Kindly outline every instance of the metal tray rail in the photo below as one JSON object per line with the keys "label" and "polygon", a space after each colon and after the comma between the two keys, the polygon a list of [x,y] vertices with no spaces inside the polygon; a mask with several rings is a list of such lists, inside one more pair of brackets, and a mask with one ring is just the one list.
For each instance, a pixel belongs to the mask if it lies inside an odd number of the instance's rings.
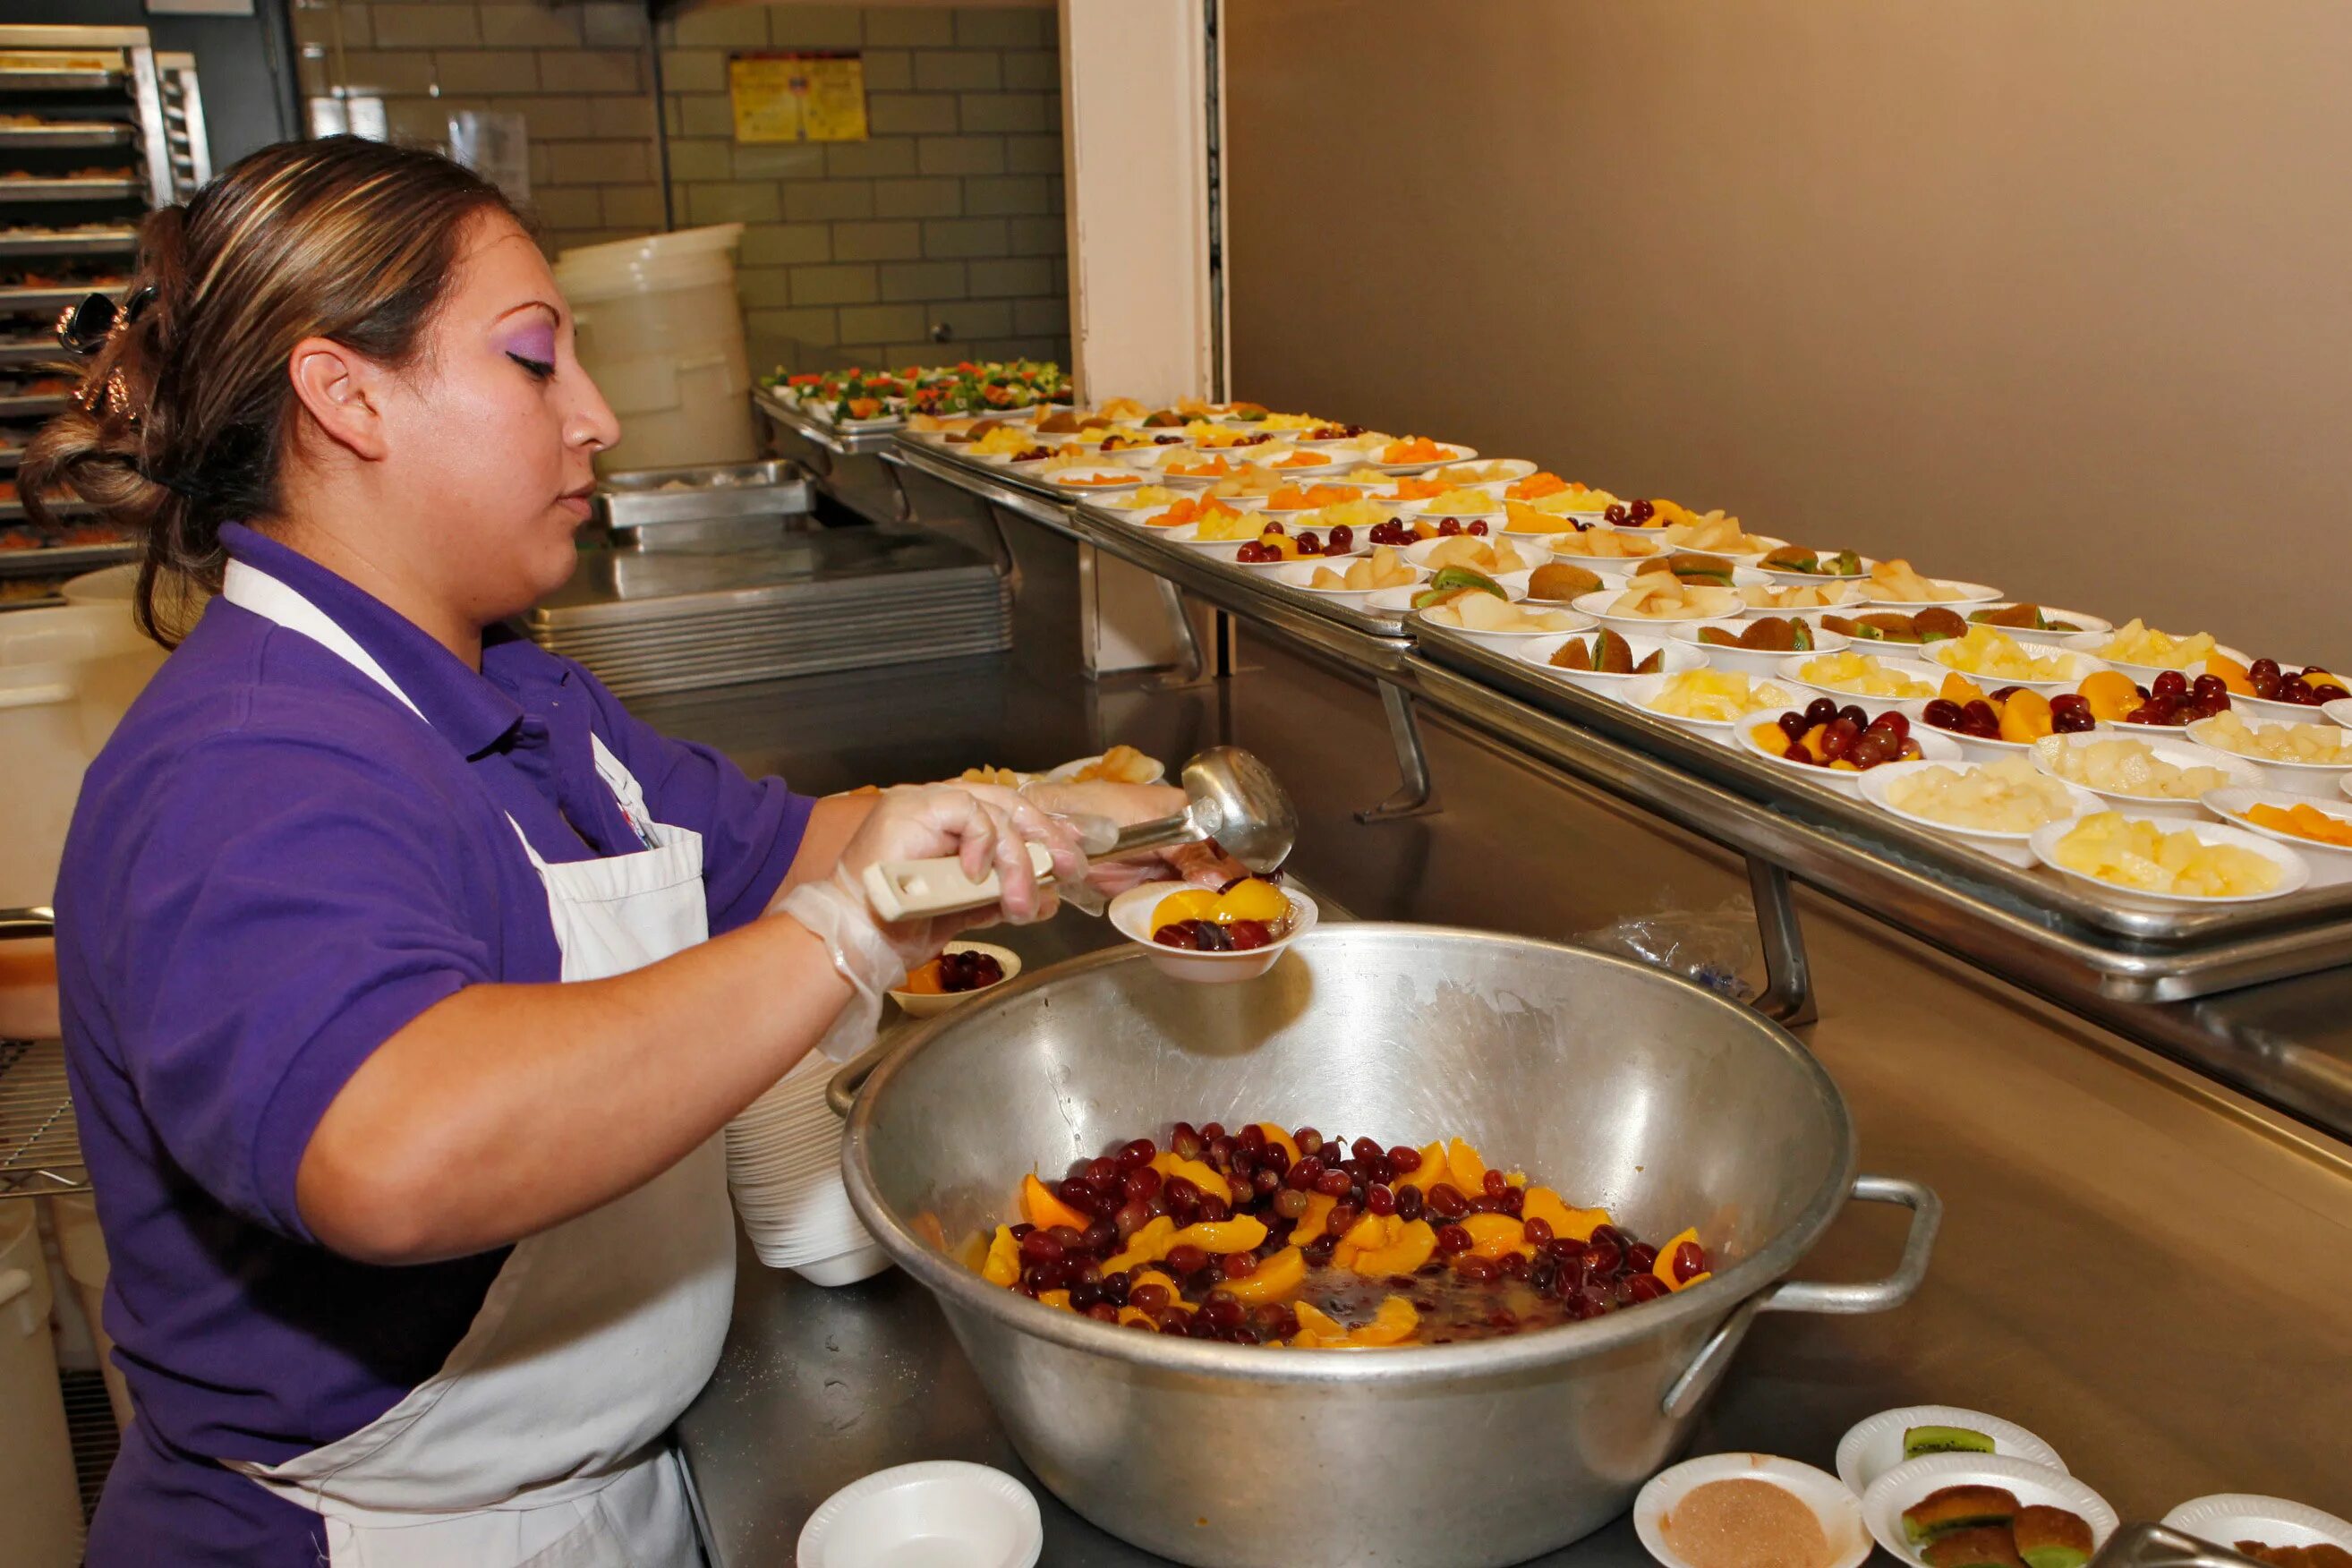
{"label": "metal tray rail", "polygon": [[2352,963],[2352,883],[2312,889],[2261,904],[2176,911],[2105,902],[2041,872],[2006,866],[1850,799],[1750,764],[1732,749],[1556,680],[1440,626],[1401,627],[1244,573],[1049,491],[1033,480],[964,460],[930,445],[898,440],[885,460],[950,483],[992,506],[1145,568],[1201,599],[1381,686],[1409,784],[1418,762],[1412,704],[1422,701],[1652,814],[1854,903],[2000,974],[2049,994],[2133,1003],[2182,1000]]}

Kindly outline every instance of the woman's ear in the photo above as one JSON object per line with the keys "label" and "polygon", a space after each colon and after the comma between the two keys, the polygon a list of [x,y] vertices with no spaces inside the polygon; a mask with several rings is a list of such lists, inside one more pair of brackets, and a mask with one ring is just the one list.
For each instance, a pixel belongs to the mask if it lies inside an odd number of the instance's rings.
{"label": "woman's ear", "polygon": [[363,460],[381,460],[387,453],[386,435],[379,398],[383,386],[379,366],[350,347],[323,337],[309,337],[297,343],[289,357],[289,374],[295,394],[323,436]]}

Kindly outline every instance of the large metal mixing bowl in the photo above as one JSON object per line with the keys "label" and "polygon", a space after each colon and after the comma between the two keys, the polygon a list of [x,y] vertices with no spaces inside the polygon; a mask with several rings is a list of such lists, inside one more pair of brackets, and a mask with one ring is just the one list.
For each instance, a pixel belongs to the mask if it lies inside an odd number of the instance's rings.
{"label": "large metal mixing bowl", "polygon": [[[1363,923],[1317,930],[1257,983],[1191,986],[1159,976],[1132,947],[1055,966],[919,1027],[875,1070],[848,1118],[844,1171],[856,1214],[898,1264],[935,1293],[1020,1454],[1057,1496],[1110,1532],[1178,1562],[1214,1568],[1276,1568],[1307,1562],[1425,1567],[1516,1563],[1583,1536],[1622,1510],[1643,1480],[1675,1454],[1756,1310],[1874,1311],[1906,1300],[1923,1277],[1939,1209],[1933,1194],[1911,1183],[1854,1175],[1853,1135],[1838,1089],[1792,1036],[1748,1009],[1643,965],[1558,944],[1465,931]],[[1141,1333],[1047,1310],[983,1281],[920,1237],[934,1216],[951,1240],[1001,1221],[1019,1180],[1178,1120],[1266,1119],[1398,1142],[1457,1135],[1657,1240],[1695,1223],[1717,1260],[1716,1277],[1675,1296],[1580,1324],[1482,1342],[1352,1352],[1241,1347]],[[1907,1205],[1916,1212],[1897,1272],[1867,1286],[1781,1283],[1850,1196]]]}

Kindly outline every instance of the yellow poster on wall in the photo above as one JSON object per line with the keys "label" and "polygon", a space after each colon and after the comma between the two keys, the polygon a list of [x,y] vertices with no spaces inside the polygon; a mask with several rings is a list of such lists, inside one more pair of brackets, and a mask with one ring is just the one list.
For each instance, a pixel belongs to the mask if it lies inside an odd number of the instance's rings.
{"label": "yellow poster on wall", "polygon": [[868,136],[862,59],[857,54],[759,53],[738,54],[730,58],[730,87],[736,141],[740,142],[863,141]]}

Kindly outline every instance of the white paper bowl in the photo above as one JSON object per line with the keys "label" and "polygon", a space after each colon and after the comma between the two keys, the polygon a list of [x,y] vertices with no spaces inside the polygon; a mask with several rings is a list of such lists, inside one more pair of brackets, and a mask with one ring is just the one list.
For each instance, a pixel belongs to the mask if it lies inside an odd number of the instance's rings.
{"label": "white paper bowl", "polygon": [[[1872,1415],[1848,1430],[1838,1446],[1835,1463],[1839,1478],[1859,1498],[1880,1476],[1906,1461],[1903,1451],[1904,1433],[1914,1427],[1935,1426],[1959,1427],[1976,1431],[1994,1441],[1996,1456],[2021,1459],[2063,1474],[2070,1473],[2056,1450],[2027,1428],[1997,1416],[1966,1408],[1929,1405],[1893,1409]],[[1890,769],[1917,764],[1889,764]]]}
{"label": "white paper bowl", "polygon": [[[2352,699],[2331,700],[2318,710],[2326,718],[2344,727],[2352,728]],[[2233,695],[2233,704],[2236,700]]]}
{"label": "white paper bowl", "polygon": [[1948,656],[1957,646],[1957,638],[1920,646],[1924,661],[1969,679],[1988,692],[2014,686],[2048,697],[2074,691],[2084,679],[2106,668],[2102,661],[2073,650],[2050,647],[2039,653],[2027,653],[2030,658],[2060,659],[2068,673],[2056,678],[2026,679],[1983,675],[1959,668]]}
{"label": "white paper bowl", "polygon": [[[1525,643],[1512,650],[1517,657],[1549,677],[1606,695],[1616,695],[1626,684],[1647,678],[1642,675],[1570,669],[1551,665],[1549,659],[1572,637],[1591,636],[1589,632],[1552,636]],[[1654,652],[1663,655],[1662,669],[1649,673],[1668,675],[1706,667],[1711,663],[1706,651],[1688,645],[1645,637],[1627,637],[1626,641],[1637,664]]]}
{"label": "white paper bowl", "polygon": [[1039,1559],[1045,1539],[1036,1500],[1022,1483],[999,1469],[961,1461],[933,1460],[895,1467],[871,1474],[833,1494],[807,1521],[796,1544],[796,1568],[890,1568],[916,1563],[956,1568],[1031,1568]]}
{"label": "white paper bowl", "polygon": [[[1735,720],[1722,721],[1684,717],[1659,711],[1650,705],[1660,695],[1672,674],[1655,674],[1631,679],[1606,693],[1664,721],[1674,723],[1727,744],[1734,739],[1733,732],[1739,723],[1762,716],[1773,716],[1787,708],[1787,703],[1772,703],[1755,709]],[[1800,698],[1797,689],[1784,681],[1753,682],[1778,686],[1793,700]]]}
{"label": "white paper bowl", "polygon": [[[1562,616],[1570,623],[1567,626],[1530,630],[1484,630],[1436,623],[1478,645],[1515,656],[1524,647],[1539,641],[1560,639],[1577,633],[1590,631],[1595,626],[1590,617],[1570,609],[1548,604],[1527,606],[1532,611]],[[1524,603],[1524,584],[1506,584],[1507,589],[1517,588],[1511,597],[1514,603]],[[1422,619],[1422,612],[1412,612],[1414,620]]]}
{"label": "white paper bowl", "polygon": [[[1670,642],[1689,646],[1705,654],[1708,665],[1771,679],[1778,678],[1780,663],[1790,655],[1777,650],[1732,647],[1700,642],[1699,635],[1703,629],[1713,628],[1738,636],[1749,623],[1750,617],[1734,616],[1699,622],[1674,624],[1668,635]],[[1827,631],[1810,615],[1793,615],[1783,618],[1806,620],[1817,645],[1814,651],[1803,657],[1844,651],[1851,641],[1842,634]]]}
{"label": "white paper bowl", "polygon": [[[2247,760],[2181,739],[2143,742],[2158,759],[2181,767],[2204,766],[2221,769],[2237,787],[2262,788],[2267,785],[2266,774]],[[2176,821],[2210,821],[2196,796],[2180,799],[2128,795],[2078,784],[2101,799],[2104,807],[2136,816]],[[2137,737],[2095,731],[2056,737],[2074,747]],[[2060,776],[2039,755],[2037,742],[2028,753],[2037,769],[2053,777]]]}
{"label": "white paper bowl", "polygon": [[[1739,552],[1706,548],[1674,542],[1669,536],[1659,542],[1666,547],[1667,552],[1683,552],[1709,555],[1727,560],[1739,566],[1756,568],[1766,554],[1789,543],[1786,540],[1772,536],[1749,535],[1750,540],[1760,543],[1763,548]],[[1670,528],[1662,531],[1670,536],[1672,531]]]}
{"label": "white paper bowl", "polygon": [[[1166,536],[1171,536],[1180,531],[1196,526],[1191,523],[1168,524],[1156,521],[1166,516],[1172,507],[1159,507],[1140,511],[1115,511],[1111,514],[1126,524]],[[1232,510],[1244,512],[1252,511],[1255,509],[1234,505]]]}
{"label": "white paper bowl", "polygon": [[1893,703],[1932,700],[1940,685],[1945,670],[1918,661],[1877,654],[1858,644],[1844,651],[1861,652],[1887,669],[1929,687],[1928,694],[1881,694],[1864,692],[1808,680],[1801,672],[1805,666],[1828,655],[1820,653],[1782,655],[1772,678],[1785,684],[1791,683],[1843,701],[1859,700]]}
{"label": "white paper bowl", "polygon": [[[1613,586],[1584,595],[1570,602],[1573,608],[1625,635],[1663,636],[1675,626],[1726,618],[1736,615],[1738,605],[1736,589],[1713,589],[1696,613],[1670,617],[1614,615],[1608,609],[1628,590]],[[1717,606],[1710,611],[1709,603]]]}
{"label": "white paper bowl", "polygon": [[[1886,764],[1861,775],[1860,797],[1893,816],[1954,839],[2011,865],[2029,868],[2038,863],[2030,845],[2032,830],[2013,833],[1969,828],[1897,808],[1885,795],[1889,784],[1931,766],[1944,765],[1962,773],[1983,765],[1983,761],[1968,757],[1966,744],[1961,745],[1962,760],[1958,763],[1927,760]],[[1981,1424],[1995,1417],[1956,1420],[1923,1416],[1907,1421],[1905,1426],[1949,1425],[1973,1427],[1996,1438],[1997,1451],[2033,1458],[2023,1447],[2003,1444],[2001,1433]],[[2068,823],[2107,806],[2088,790],[2061,782],[2074,805],[2073,815],[2061,820]],[[1901,1429],[1894,1432],[1892,1453],[1882,1468],[1901,1461]],[[1845,1448],[1840,1447],[1840,1474],[1846,1475]],[[1958,738],[1932,730],[1926,731],[1957,742]],[[1950,1407],[1924,1406],[1914,1409],[1948,1411]],[[1857,1483],[1849,1476],[1850,1484],[1867,1485],[1868,1477]]]}
{"label": "white paper bowl", "polygon": [[1445,456],[1434,461],[1392,463],[1381,461],[1381,454],[1389,442],[1364,454],[1363,461],[1391,475],[1418,474],[1437,468],[1473,459],[1478,457],[1475,449],[1463,445],[1446,442],[1434,442]]}
{"label": "white paper bowl", "polygon": [[[2319,722],[2333,717],[2325,712],[2326,704],[2310,706],[2271,700],[2231,692],[2231,703],[2248,718],[2259,717],[2270,722]],[[2352,703],[2352,698],[2330,700]],[[2352,676],[2346,676],[2338,679],[2352,679]]]}
{"label": "white paper bowl", "polygon": [[[1159,503],[1139,507],[1131,505],[1132,492],[1117,492],[1108,502],[1092,504],[1088,509],[1120,521],[1133,522],[1145,516],[1155,516],[1167,510],[1171,503]],[[1260,496],[1225,496],[1217,498],[1223,504],[1237,511],[1265,510],[1265,498]]]}
{"label": "white paper bowl", "polygon": [[1192,883],[1164,881],[1134,888],[1112,900],[1107,913],[1115,930],[1146,950],[1152,967],[1176,980],[1203,984],[1234,983],[1255,978],[1267,973],[1290,943],[1315,928],[1318,910],[1312,897],[1286,884],[1282,889],[1293,904],[1289,931],[1264,947],[1245,952],[1203,952],[1165,947],[1151,941],[1150,919],[1161,899],[1192,887]]}
{"label": "white paper bowl", "polygon": [[[2040,606],[2045,616],[2076,625],[2080,629],[2074,632],[2054,631],[2003,626],[1995,627],[2018,641],[2062,646],[2068,638],[2094,634],[2112,634],[2114,625],[2104,618],[2081,612],[2043,605]],[[1994,610],[2010,608],[2018,601],[2003,600],[1986,605],[1973,606],[1975,610]]]}
{"label": "white paper bowl", "polygon": [[[1104,760],[1104,754],[1097,753],[1075,759],[1054,767],[1042,776],[1046,782],[1055,783],[1073,782],[1080,774]],[[1165,763],[1157,759],[1146,758],[1150,765],[1144,778],[1136,782],[1142,785],[1164,782],[1166,775]]]}
{"label": "white paper bowl", "polygon": [[[1504,471],[1503,476],[1464,481],[1465,487],[1481,489],[1497,496],[1511,484],[1529,477],[1538,471],[1538,465],[1532,460],[1515,458],[1472,459],[1480,468],[1501,468]],[[1443,477],[1435,470],[1432,470],[1433,477]]]}
{"label": "white paper bowl", "polygon": [[1436,498],[1408,500],[1381,500],[1377,491],[1371,497],[1377,504],[1388,506],[1395,516],[1437,520],[1450,515],[1465,523],[1473,520],[1488,521],[1491,532],[1499,531],[1506,510],[1502,501],[1481,487],[1465,487],[1477,492],[1486,504],[1470,508],[1437,508]]}
{"label": "white paper bowl", "polygon": [[1917,726],[1951,739],[1960,746],[1963,757],[1972,761],[1993,761],[2007,757],[2017,757],[2031,761],[2033,744],[1978,737],[1926,724],[1924,713],[1930,700],[1911,700],[1900,705]]}
{"label": "white paper bowl", "polygon": [[2134,889],[2075,871],[2057,863],[2054,846],[2074,824],[2053,824],[2038,830],[2028,840],[2037,861],[2056,873],[2126,900],[2140,900],[2169,907],[2252,903],[2284,896],[2303,888],[2310,879],[2310,865],[2294,848],[2263,836],[2214,821],[2204,815],[2200,805],[2198,816],[2186,818],[2126,810],[2124,815],[2150,821],[2166,832],[2189,831],[2207,845],[2230,844],[2251,850],[2279,866],[2283,874],[2277,886],[2264,893],[2222,897],[2178,894]]}
{"label": "white paper bowl", "polygon": [[[1732,727],[1735,747],[1784,773],[1851,796],[1861,796],[1863,781],[1880,769],[1849,772],[1792,762],[1781,753],[1769,750],[1756,741],[1755,729],[1778,718],[1778,714],[1759,713]],[[1958,766],[1964,765],[1960,747],[1948,736],[1921,726],[1913,726],[1909,732],[1921,750],[1923,761]],[[1883,768],[1906,764],[1891,763],[1879,765]]]}
{"label": "white paper bowl", "polygon": [[2090,1527],[2095,1547],[2103,1546],[2118,1524],[2115,1510],[2089,1487],[2064,1472],[2022,1459],[1999,1456],[1945,1454],[1908,1460],[1881,1474],[1866,1489],[1861,1501],[1864,1520],[1874,1539],[1900,1563],[1925,1568],[1924,1560],[1910,1544],[1901,1519],[1904,1510],[1937,1490],[1960,1485],[1989,1485],[2011,1491],[2021,1506],[2053,1506],[2075,1513]]}
{"label": "white paper bowl", "polygon": [[924,994],[895,989],[888,992],[890,997],[908,1017],[929,1018],[970,999],[975,998],[1018,976],[1023,963],[1018,954],[1003,947],[986,942],[959,940],[944,944],[944,952],[977,952],[994,957],[1003,968],[1003,979],[992,984],[960,993]]}
{"label": "white paper bowl", "polygon": [[1811,1509],[1831,1551],[1826,1568],[1860,1568],[1871,1553],[1871,1539],[1859,1502],[1835,1478],[1814,1467],[1775,1456],[1728,1451],[1690,1459],[1657,1473],[1642,1488],[1633,1508],[1633,1523],[1642,1544],[1664,1568],[1693,1568],[1688,1559],[1676,1551],[1666,1523],[1675,1510],[1697,1487],[1717,1481],[1747,1479],[1778,1485]]}
{"label": "white paper bowl", "polygon": [[1243,539],[1209,541],[1199,538],[1197,523],[1187,523],[1158,531],[1160,537],[1230,563],[1234,561],[1243,544],[1255,542],[1261,535],[1254,534]]}
{"label": "white paper bowl", "polygon": [[[1738,614],[1745,618],[1754,618],[1765,616],[1817,616],[1834,613],[1850,617],[1865,613],[1873,607],[1857,589],[1853,589],[1851,596],[1831,605],[1780,606],[1769,605],[1743,605]],[[1804,586],[1833,586],[1838,580],[1818,580]],[[1799,585],[1780,579],[1772,585],[1784,589]],[[1918,645],[1894,644],[1885,646],[1910,647]]]}
{"label": "white paper bowl", "polygon": [[1948,599],[1924,600],[1902,600],[1882,597],[1871,592],[1866,574],[1863,581],[1866,602],[1874,606],[1896,609],[1914,614],[1927,608],[1948,609],[1965,617],[1969,610],[2006,601],[2002,592],[1990,585],[1957,580],[1928,577],[1927,581],[1937,587],[1952,593],[1955,596]]}
{"label": "white paper bowl", "polygon": [[[1412,586],[1377,590],[1366,602],[1365,608],[1385,614],[1409,614],[1412,611],[1412,599],[1426,588],[1427,578]],[[1517,581],[1496,579],[1497,586],[1503,589],[1505,598],[1516,603],[1525,599],[1524,582],[1520,574],[1513,574],[1505,576]]]}
{"label": "white paper bowl", "polygon": [[1336,471],[1345,465],[1346,460],[1320,448],[1294,449],[1269,458],[1256,457],[1252,458],[1276,473],[1309,481]]}
{"label": "white paper bowl", "polygon": [[[1320,601],[1361,606],[1381,590],[1316,588],[1308,585],[1315,572],[1328,562],[1320,560],[1306,560],[1283,563],[1270,569],[1269,575],[1277,583]],[[1431,574],[1426,569],[1407,564],[1415,576],[1416,584],[1425,581]]]}
{"label": "white paper bowl", "polygon": [[2352,810],[2344,795],[2318,795],[2275,789],[2260,789],[2234,786],[2208,792],[2200,799],[2206,811],[2230,826],[2269,838],[2312,857],[2316,870],[2340,873],[2352,867],[2352,847],[2330,845],[2247,821],[2243,814],[2258,804],[2284,809],[2305,804],[2336,820],[2352,826]]}
{"label": "white paper bowl", "polygon": [[[1430,566],[1430,558],[1445,541],[1441,539],[1424,539],[1402,547],[1402,555],[1415,565]],[[1548,563],[1549,557],[1538,552],[1527,550],[1513,542],[1514,552],[1521,557],[1521,566],[1502,568],[1506,573],[1530,570],[1534,566]],[[1491,546],[1502,542],[1489,534],[1484,542]],[[1369,538],[1369,530],[1363,536]]]}
{"label": "white paper bowl", "polygon": [[1080,496],[1113,494],[1119,490],[1139,488],[1145,481],[1145,472],[1131,466],[1106,464],[1064,469],[1048,476],[1046,482],[1055,489]]}
{"label": "white paper bowl", "polygon": [[[2339,781],[2352,775],[2352,734],[2328,723],[2313,710],[2306,711],[2315,715],[2294,721],[2323,728],[2341,737],[2345,744],[2340,760],[2330,763],[2279,761],[2252,756],[2224,748],[2209,740],[2214,720],[2199,720],[2185,727],[2182,733],[2192,742],[2253,766],[2274,787],[2311,794],[2324,794],[2335,788]],[[2248,715],[2241,715],[2251,727],[2269,721]]]}
{"label": "white paper bowl", "polygon": [[[1513,542],[1549,546],[1551,559],[1587,567],[1601,574],[1622,580],[1645,562],[1671,552],[1661,549],[1641,556],[1602,556],[1578,550],[1559,548],[1559,541],[1620,531],[1587,530],[1581,534],[1565,532],[1554,533],[1514,532],[1507,526],[1501,536]],[[1627,536],[1638,540],[1641,535],[1628,531]]]}
{"label": "white paper bowl", "polygon": [[2165,1516],[2161,1523],[2230,1550],[2242,1539],[2271,1546],[2307,1547],[2326,1543],[2352,1552],[2352,1522],[2297,1501],[2253,1494],[2216,1494],[2182,1502]]}
{"label": "white paper bowl", "polygon": [[1852,576],[1839,576],[1816,573],[1806,573],[1778,566],[1759,566],[1776,580],[1787,583],[1817,584],[1832,582],[1864,583],[1871,569],[1877,563],[1876,559],[1857,553],[1861,565],[1860,573]]}
{"label": "white paper bowl", "polygon": [[[1245,571],[1270,574],[1284,566],[1297,564],[1302,561],[1318,563],[1347,560],[1368,554],[1371,547],[1365,542],[1360,533],[1355,536],[1348,550],[1336,552],[1329,551],[1328,537],[1322,530],[1313,530],[1327,548],[1320,553],[1292,560],[1280,560],[1269,562],[1251,562],[1239,560],[1238,553],[1228,559],[1232,564]],[[1297,531],[1286,529],[1294,534]]]}
{"label": "white paper bowl", "polygon": [[[2127,675],[2139,686],[2151,687],[2155,678],[2169,669],[2176,669],[2190,681],[2205,671],[2205,661],[2201,658],[2182,666],[2157,666],[2117,659],[2100,651],[2113,639],[2113,631],[2089,632],[2062,638],[2058,646],[2099,658],[2110,668]],[[2251,658],[2236,648],[2217,644],[2215,651],[2243,665],[2251,665]]]}

